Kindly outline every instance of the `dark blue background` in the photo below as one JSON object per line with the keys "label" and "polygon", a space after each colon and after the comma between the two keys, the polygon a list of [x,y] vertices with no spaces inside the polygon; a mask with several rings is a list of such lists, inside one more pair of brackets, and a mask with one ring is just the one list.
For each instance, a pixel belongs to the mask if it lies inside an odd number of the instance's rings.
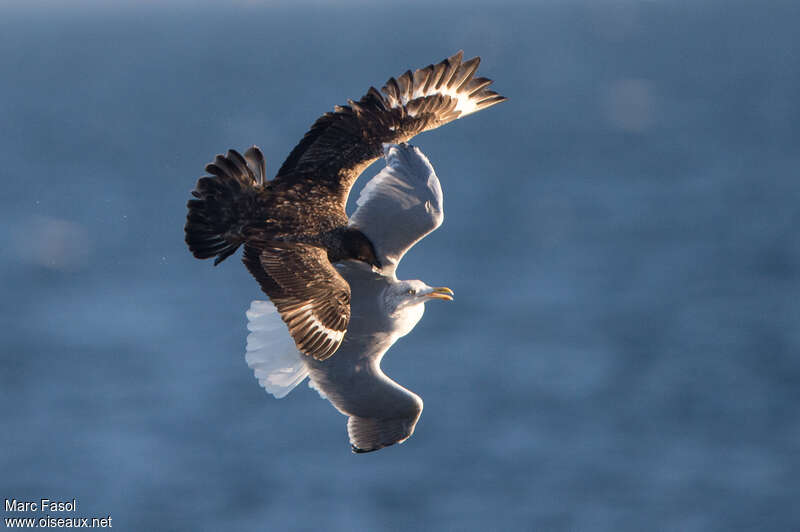
{"label": "dark blue background", "polygon": [[[800,238],[800,104],[800,10],[796,2],[552,1],[529,3],[406,3],[378,8],[362,2],[300,4],[292,8],[257,2],[194,5],[12,4],[0,9],[0,249],[2,354],[0,358],[0,497],[78,499],[78,516],[111,515],[120,530],[797,530],[800,526]],[[262,392],[244,362],[245,309],[261,292],[235,257],[216,268],[192,258],[183,244],[185,202],[206,161],[229,147],[262,146],[271,175],[317,115],[404,71],[438,61],[460,49],[483,58],[481,70],[510,101],[415,139],[435,166],[444,188],[446,222],[403,261],[399,275],[453,288],[458,296],[453,304],[432,304],[414,333],[396,344],[383,364],[390,375],[425,398],[425,410],[414,436],[406,444],[363,456],[350,455],[343,417],[304,385],[279,402]]]}

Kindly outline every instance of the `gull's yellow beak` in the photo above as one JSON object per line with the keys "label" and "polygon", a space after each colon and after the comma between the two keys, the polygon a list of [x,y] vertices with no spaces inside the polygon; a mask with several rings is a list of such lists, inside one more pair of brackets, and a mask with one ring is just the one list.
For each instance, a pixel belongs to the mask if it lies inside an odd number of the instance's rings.
{"label": "gull's yellow beak", "polygon": [[444,287],[434,287],[432,291],[428,294],[425,295],[430,298],[439,299],[449,301],[453,301],[454,292],[450,288]]}

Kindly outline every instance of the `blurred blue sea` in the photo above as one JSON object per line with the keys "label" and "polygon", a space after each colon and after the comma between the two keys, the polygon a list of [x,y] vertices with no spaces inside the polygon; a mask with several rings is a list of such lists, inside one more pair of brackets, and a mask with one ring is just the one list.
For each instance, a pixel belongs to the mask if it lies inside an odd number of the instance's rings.
{"label": "blurred blue sea", "polygon": [[[111,515],[118,530],[681,530],[800,530],[800,148],[800,3],[787,1],[541,1],[526,3],[421,3],[376,7],[360,2],[199,4],[12,3],[0,8],[1,259],[0,498],[79,500],[76,516]],[[407,255],[399,275],[455,289],[454,304],[430,304],[423,322],[384,359],[386,372],[425,399],[425,409],[415,435],[405,444],[367,455],[350,454],[343,417],[304,384],[280,402],[264,394],[244,362],[245,310],[261,292],[236,257],[215,268],[191,257],[182,241],[186,199],[208,160],[230,147],[262,146],[271,174],[318,115],[396,74],[440,60],[460,49],[483,58],[480,71],[510,101],[415,139],[437,169],[445,195],[446,224]]]}

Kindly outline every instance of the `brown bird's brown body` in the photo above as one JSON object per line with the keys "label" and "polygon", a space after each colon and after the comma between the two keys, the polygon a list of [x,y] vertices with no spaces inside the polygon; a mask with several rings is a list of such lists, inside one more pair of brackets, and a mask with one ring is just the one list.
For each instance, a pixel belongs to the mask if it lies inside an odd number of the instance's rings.
{"label": "brown bird's brown body", "polygon": [[492,80],[474,77],[480,60],[476,57],[463,63],[461,52],[441,62],[388,80],[380,92],[372,87],[359,101],[340,106],[320,117],[289,155],[272,181],[266,181],[263,155],[255,145],[242,155],[231,149],[226,156],[219,155],[206,169],[212,176],[200,178],[188,204],[186,242],[196,258],[215,258],[218,264],[244,243],[244,263],[279,311],[299,349],[321,361],[334,353],[344,338],[350,318],[350,288],[332,264],[347,259],[360,260],[380,269],[373,245],[359,229],[350,224],[344,208],[351,188],[363,170],[383,154],[383,143],[403,143],[420,133],[506,100],[488,88]]}

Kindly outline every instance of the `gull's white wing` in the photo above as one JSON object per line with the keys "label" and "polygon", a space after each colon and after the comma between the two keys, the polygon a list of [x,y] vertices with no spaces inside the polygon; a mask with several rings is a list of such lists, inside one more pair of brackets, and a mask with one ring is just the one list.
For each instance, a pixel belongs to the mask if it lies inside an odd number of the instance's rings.
{"label": "gull's white wing", "polygon": [[367,183],[357,201],[358,208],[350,218],[350,225],[359,229],[368,237],[375,247],[379,259],[384,265],[383,274],[392,275],[402,257],[415,243],[440,226],[444,219],[442,190],[434,170],[426,156],[416,147],[405,144],[388,144],[383,146],[386,167]]}
{"label": "gull's white wing", "polygon": [[348,416],[347,428],[352,451],[359,453],[374,451],[407,440],[413,433],[423,408],[422,399],[384,374],[380,367],[380,358],[391,345],[392,339],[383,344],[374,337],[359,336],[352,341],[343,343],[337,356],[321,362],[311,359],[305,360],[310,378],[310,386],[314,388],[344,415]]}

